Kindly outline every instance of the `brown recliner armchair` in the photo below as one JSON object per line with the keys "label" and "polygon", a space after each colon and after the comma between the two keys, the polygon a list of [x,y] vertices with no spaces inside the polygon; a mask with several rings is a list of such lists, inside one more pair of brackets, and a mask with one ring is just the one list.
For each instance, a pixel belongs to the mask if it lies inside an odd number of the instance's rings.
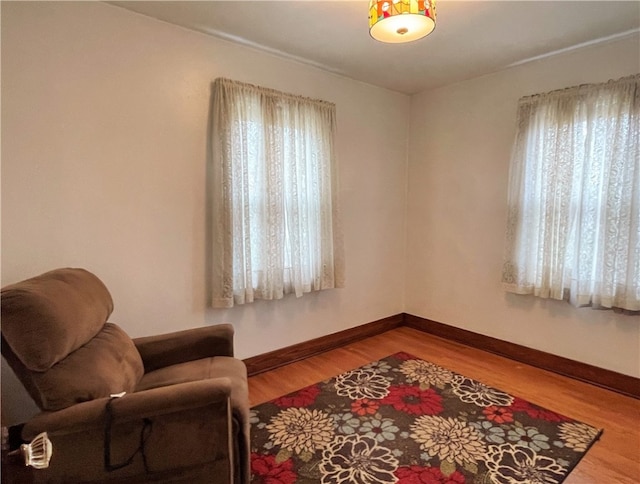
{"label": "brown recliner armchair", "polygon": [[[54,446],[49,468],[32,471],[35,482],[84,482],[88,481],[245,483],[249,481],[249,410],[246,368],[243,362],[233,357],[233,327],[226,324],[131,340],[117,325],[106,321],[113,310],[112,299],[106,287],[96,276],[82,269],[58,269],[4,288],[1,293],[2,317],[2,354],[42,412],[25,423],[21,437],[27,442],[45,430]],[[119,398],[110,395],[128,392]]]}

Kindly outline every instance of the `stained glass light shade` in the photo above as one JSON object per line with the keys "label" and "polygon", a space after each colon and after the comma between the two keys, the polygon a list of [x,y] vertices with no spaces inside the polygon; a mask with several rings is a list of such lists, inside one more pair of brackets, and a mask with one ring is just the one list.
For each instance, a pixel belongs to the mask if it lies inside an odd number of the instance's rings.
{"label": "stained glass light shade", "polygon": [[389,43],[398,43],[409,42],[420,39],[433,31],[436,23],[435,0],[370,0],[369,15],[370,36],[379,41]]}

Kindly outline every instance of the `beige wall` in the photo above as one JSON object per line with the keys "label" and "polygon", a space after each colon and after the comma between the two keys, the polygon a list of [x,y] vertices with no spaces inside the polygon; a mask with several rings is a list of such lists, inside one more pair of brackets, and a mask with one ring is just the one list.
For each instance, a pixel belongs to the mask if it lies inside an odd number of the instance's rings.
{"label": "beige wall", "polygon": [[640,38],[636,35],[619,41],[590,47],[515,67],[490,75],[419,94],[412,98],[407,224],[408,228],[407,240],[406,312],[483,334],[634,376],[640,376],[640,318],[618,315],[610,311],[597,311],[586,308],[577,309],[566,303],[504,293],[500,283],[506,221],[506,205],[509,156],[514,135],[517,100],[523,96],[584,83],[604,81],[640,72]]}
{"label": "beige wall", "polygon": [[[89,268],[106,282],[116,302],[112,319],[134,337],[230,321],[236,326],[237,356],[244,358],[321,336],[404,311],[632,375],[640,375],[638,318],[620,317],[612,313],[573,308],[567,304],[506,295],[499,286],[505,216],[507,172],[517,98],[526,94],[638,72],[638,38],[583,50],[426,93],[411,98],[163,23],[102,3],[2,3],[2,267],[2,286],[62,265]],[[273,302],[259,302],[225,311],[207,309],[205,302],[205,189],[206,129],[211,81],[219,75],[337,103],[340,192],[347,264],[347,288]],[[2,411],[4,422],[18,422],[34,411],[2,362]],[[404,132],[411,121],[411,144]]]}
{"label": "beige wall", "polygon": [[[230,321],[235,325],[237,356],[252,356],[402,312],[404,284],[403,263],[409,97],[209,37],[101,3],[8,3],[2,5],[2,286],[62,265],[85,267],[101,277],[113,294],[115,309],[112,318],[134,337]],[[337,147],[346,261],[347,288],[273,302],[260,302],[226,311],[207,309],[205,299],[205,166],[210,84],[219,75],[337,103]],[[3,415],[20,417],[20,399],[14,395],[11,375],[3,368]]]}

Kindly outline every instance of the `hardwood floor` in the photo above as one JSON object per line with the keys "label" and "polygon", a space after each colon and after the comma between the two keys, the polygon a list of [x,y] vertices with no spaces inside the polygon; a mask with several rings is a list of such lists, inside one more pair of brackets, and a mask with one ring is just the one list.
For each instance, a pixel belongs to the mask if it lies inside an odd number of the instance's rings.
{"label": "hardwood floor", "polygon": [[604,429],[604,433],[566,479],[565,484],[640,484],[640,401],[616,393],[495,355],[436,337],[408,327],[401,327],[379,335],[312,357],[249,378],[250,402],[253,406],[397,352],[404,351],[552,410]]}

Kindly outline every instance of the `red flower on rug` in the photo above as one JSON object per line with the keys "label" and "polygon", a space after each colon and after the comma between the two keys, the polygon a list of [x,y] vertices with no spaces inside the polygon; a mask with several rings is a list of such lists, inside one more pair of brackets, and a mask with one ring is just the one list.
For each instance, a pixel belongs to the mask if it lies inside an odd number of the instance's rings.
{"label": "red flower on rug", "polygon": [[534,405],[518,397],[514,397],[514,401],[508,409],[512,412],[526,412],[531,418],[540,419],[551,422],[560,422],[569,421],[570,419],[564,416],[554,412]]}
{"label": "red flower on rug", "polygon": [[277,406],[285,408],[292,407],[305,407],[314,403],[320,391],[318,385],[313,385],[300,390],[294,393],[276,399],[272,402]]}
{"label": "red flower on rug", "polygon": [[399,352],[394,355],[398,360],[404,361],[408,360],[415,359],[415,357],[405,352]]}
{"label": "red flower on rug", "polygon": [[375,414],[379,407],[379,403],[375,401],[368,399],[361,399],[355,401],[351,403],[351,411],[356,414],[360,416],[369,415]]}
{"label": "red flower on rug", "polygon": [[292,471],[293,467],[293,463],[290,458],[281,463],[276,463],[276,455],[259,455],[252,452],[251,459],[251,469],[253,476],[252,483],[277,484],[295,484],[297,477],[296,473]]}
{"label": "red flower on rug", "polygon": [[445,476],[438,467],[429,467],[412,466],[408,467],[401,467],[396,470],[395,474],[398,479],[397,484],[465,484],[465,477],[460,472],[454,471],[450,476]]}
{"label": "red flower on rug", "polygon": [[435,415],[439,413],[443,410],[442,403],[442,397],[431,388],[423,390],[416,386],[402,385],[390,387],[389,394],[380,401],[384,405],[392,405],[396,410],[415,415]]}
{"label": "red flower on rug", "polygon": [[510,410],[510,407],[491,406],[483,409],[483,414],[486,416],[487,420],[500,424],[513,422],[513,415]]}

